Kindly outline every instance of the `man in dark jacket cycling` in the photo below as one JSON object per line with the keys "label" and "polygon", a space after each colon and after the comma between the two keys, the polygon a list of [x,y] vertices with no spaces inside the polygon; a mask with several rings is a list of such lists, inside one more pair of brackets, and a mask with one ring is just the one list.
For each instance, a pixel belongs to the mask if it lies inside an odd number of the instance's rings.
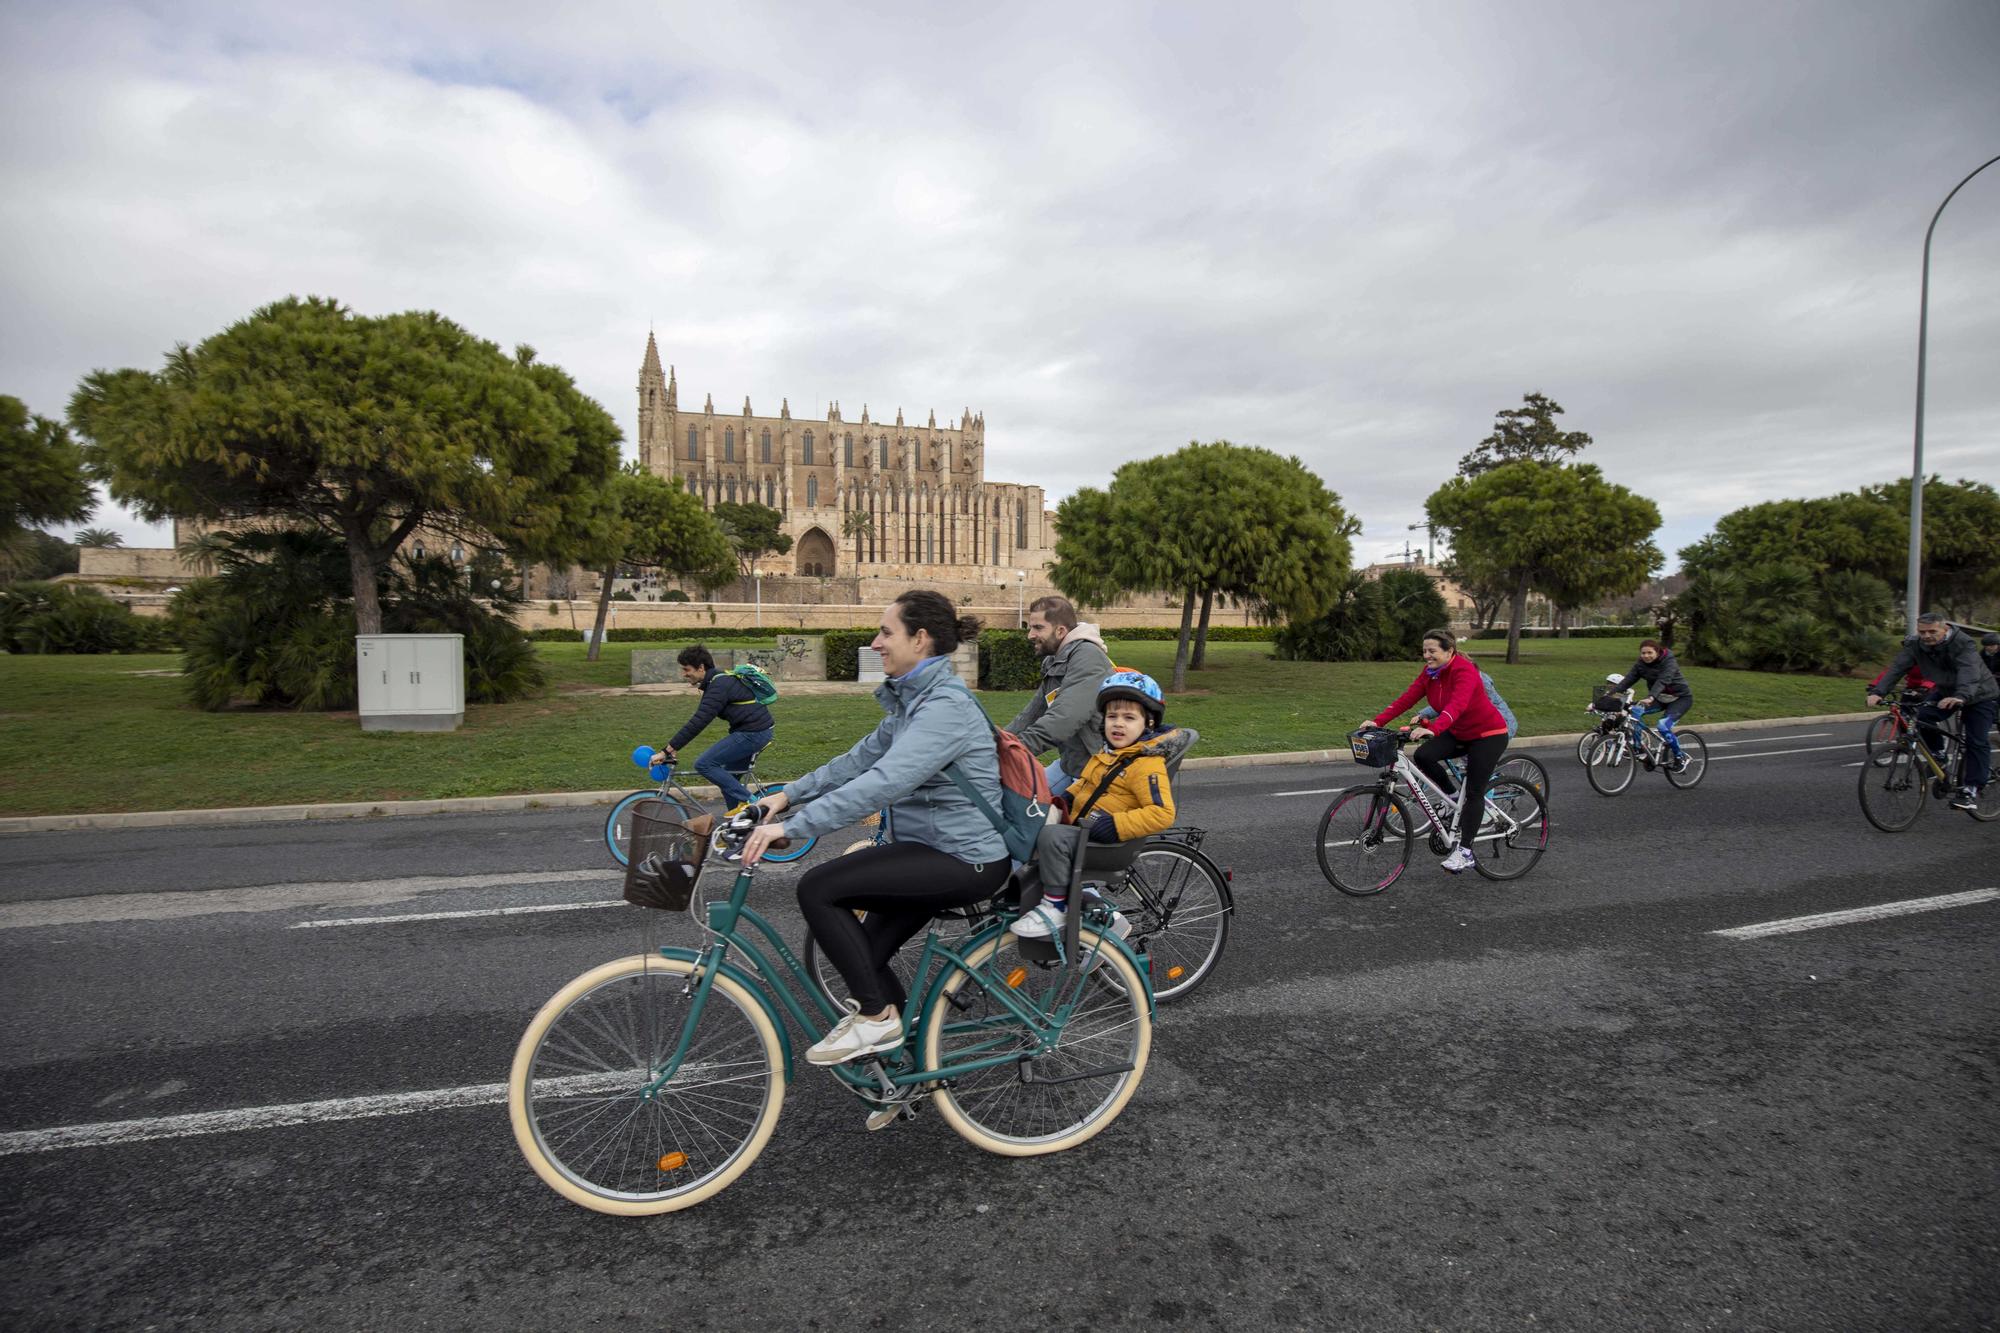
{"label": "man in dark jacket cycling", "polygon": [[[1980,791],[1991,775],[1991,733],[2000,704],[2000,686],[1971,636],[1955,628],[1938,612],[1926,612],[1918,618],[1916,636],[1905,640],[1901,650],[1879,680],[1895,681],[1914,665],[1935,684],[1915,713],[1919,731],[1934,749],[1942,747],[1942,735],[1935,724],[1951,711],[1960,711],[1965,748],[1963,787],[1949,799],[1955,809],[1976,810]],[[1866,698],[1871,707],[1880,703],[1882,697],[1872,686]]]}
{"label": "man in dark jacket cycling", "polygon": [[1680,669],[1675,655],[1657,640],[1647,639],[1641,644],[1638,662],[1611,689],[1614,694],[1619,694],[1641,680],[1646,683],[1649,693],[1634,705],[1635,710],[1657,706],[1665,710],[1656,725],[1672,754],[1672,763],[1679,769],[1685,769],[1687,762],[1674,731],[1674,726],[1692,707],[1692,691]]}
{"label": "man in dark jacket cycling", "polygon": [[771,713],[744,681],[730,673],[717,670],[712,654],[703,644],[683,648],[677,656],[684,681],[702,690],[698,708],[663,750],[670,760],[719,715],[726,721],[728,734],[705,750],[694,763],[697,770],[720,790],[731,811],[749,802],[752,796],[738,777],[774,735],[774,722]]}

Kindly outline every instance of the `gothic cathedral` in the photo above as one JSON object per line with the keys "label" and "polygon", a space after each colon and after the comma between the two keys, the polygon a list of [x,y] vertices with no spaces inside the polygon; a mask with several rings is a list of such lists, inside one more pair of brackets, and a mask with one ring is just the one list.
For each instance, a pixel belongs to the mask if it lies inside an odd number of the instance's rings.
{"label": "gothic cathedral", "polygon": [[804,576],[984,580],[1024,571],[1038,584],[1053,553],[1053,517],[1044,513],[1042,488],[984,480],[984,414],[963,413],[957,428],[939,428],[933,411],[927,426],[906,426],[900,409],[893,425],[871,422],[865,405],[858,423],[846,423],[837,404],[830,404],[824,423],[794,421],[786,398],[777,417],[754,415],[747,396],[740,415],[717,415],[711,394],[700,411],[681,411],[673,369],[663,370],[655,339],[649,334],[638,381],[640,462],[659,477],[677,478],[705,503],[756,501],[781,512],[793,544],[789,571]]}

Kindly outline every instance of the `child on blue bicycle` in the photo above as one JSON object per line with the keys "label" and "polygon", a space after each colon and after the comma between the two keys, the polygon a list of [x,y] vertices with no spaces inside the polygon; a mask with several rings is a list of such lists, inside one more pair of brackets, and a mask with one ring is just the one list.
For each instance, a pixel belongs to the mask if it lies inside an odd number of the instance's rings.
{"label": "child on blue bicycle", "polygon": [[1688,761],[1674,732],[1675,725],[1693,706],[1692,692],[1672,651],[1656,640],[1648,639],[1641,644],[1638,662],[1611,687],[1618,694],[1642,680],[1651,692],[1631,706],[1634,716],[1655,706],[1665,711],[1655,725],[1670,751],[1670,761],[1678,772],[1687,768]]}

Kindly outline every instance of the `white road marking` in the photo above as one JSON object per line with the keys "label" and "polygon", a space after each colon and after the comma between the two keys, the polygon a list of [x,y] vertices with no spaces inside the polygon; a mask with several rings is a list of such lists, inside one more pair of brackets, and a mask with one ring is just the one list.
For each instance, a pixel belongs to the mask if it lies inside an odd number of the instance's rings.
{"label": "white road marking", "polygon": [[1329,794],[1346,789],[1341,787],[1333,788],[1296,790],[1271,793],[1273,797],[1312,796],[1313,795]]}
{"label": "white road marking", "polygon": [[422,894],[520,885],[607,881],[622,875],[622,871],[599,868],[580,870],[544,870],[456,876],[425,876],[371,880],[285,883],[223,889],[118,893],[0,905],[0,929],[148,920],[166,920],[225,913],[251,913],[330,907],[368,907],[408,901]]}
{"label": "white road marking", "polygon": [[1851,750],[1857,744],[1851,742],[1836,745],[1747,753],[1712,757],[1710,762],[1717,762],[1734,759],[1771,757],[1790,754],[1844,750]]}
{"label": "white road marking", "polygon": [[1926,898],[1779,920],[1740,927],[1717,930],[1709,933],[1735,939],[1750,939],[1925,912],[2000,900],[2000,888],[1990,888]]}
{"label": "white road marking", "polygon": [[[1788,742],[1799,739],[1821,738],[1834,733],[1801,733],[1782,737],[1742,739],[1729,741],[1712,741],[1707,743],[1710,749],[1732,746]],[[1689,729],[1699,732],[1699,726]]]}
{"label": "white road marking", "polygon": [[[0,1156],[74,1148],[117,1146],[166,1139],[506,1104],[509,1085],[496,1083],[403,1093],[385,1094],[111,1122],[100,1122],[0,1134]],[[637,1069],[630,1072],[610,1071],[541,1081],[537,1086],[542,1095],[619,1092],[636,1087]],[[691,1071],[698,1076],[714,1066],[704,1063],[684,1065],[674,1084]]]}
{"label": "white road marking", "polygon": [[503,1104],[508,1093],[505,1083],[407,1093],[388,1094],[121,1121],[85,1124],[0,1134],[0,1156],[68,1148],[115,1146],[163,1139]]}
{"label": "white road marking", "polygon": [[311,920],[294,923],[287,929],[365,926],[569,911],[625,906],[623,899],[568,903],[382,916]]}

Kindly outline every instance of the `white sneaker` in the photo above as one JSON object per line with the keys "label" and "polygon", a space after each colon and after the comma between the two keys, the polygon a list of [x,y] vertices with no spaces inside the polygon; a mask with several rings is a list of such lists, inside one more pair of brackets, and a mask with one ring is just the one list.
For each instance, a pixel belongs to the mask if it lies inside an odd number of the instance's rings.
{"label": "white sneaker", "polygon": [[904,1040],[901,1020],[894,1006],[890,1007],[885,1018],[873,1019],[860,1017],[858,1002],[850,999],[842,1002],[849,1011],[827,1035],[807,1050],[806,1061],[817,1066],[836,1065],[866,1055],[893,1050],[902,1045]]}
{"label": "white sneaker", "polygon": [[1440,863],[1443,869],[1454,874],[1475,867],[1475,857],[1470,848],[1462,846],[1457,848]]}
{"label": "white sneaker", "polygon": [[1066,922],[1066,905],[1054,906],[1046,898],[1011,924],[1010,931],[1019,938],[1034,940],[1047,939],[1061,932]]}

